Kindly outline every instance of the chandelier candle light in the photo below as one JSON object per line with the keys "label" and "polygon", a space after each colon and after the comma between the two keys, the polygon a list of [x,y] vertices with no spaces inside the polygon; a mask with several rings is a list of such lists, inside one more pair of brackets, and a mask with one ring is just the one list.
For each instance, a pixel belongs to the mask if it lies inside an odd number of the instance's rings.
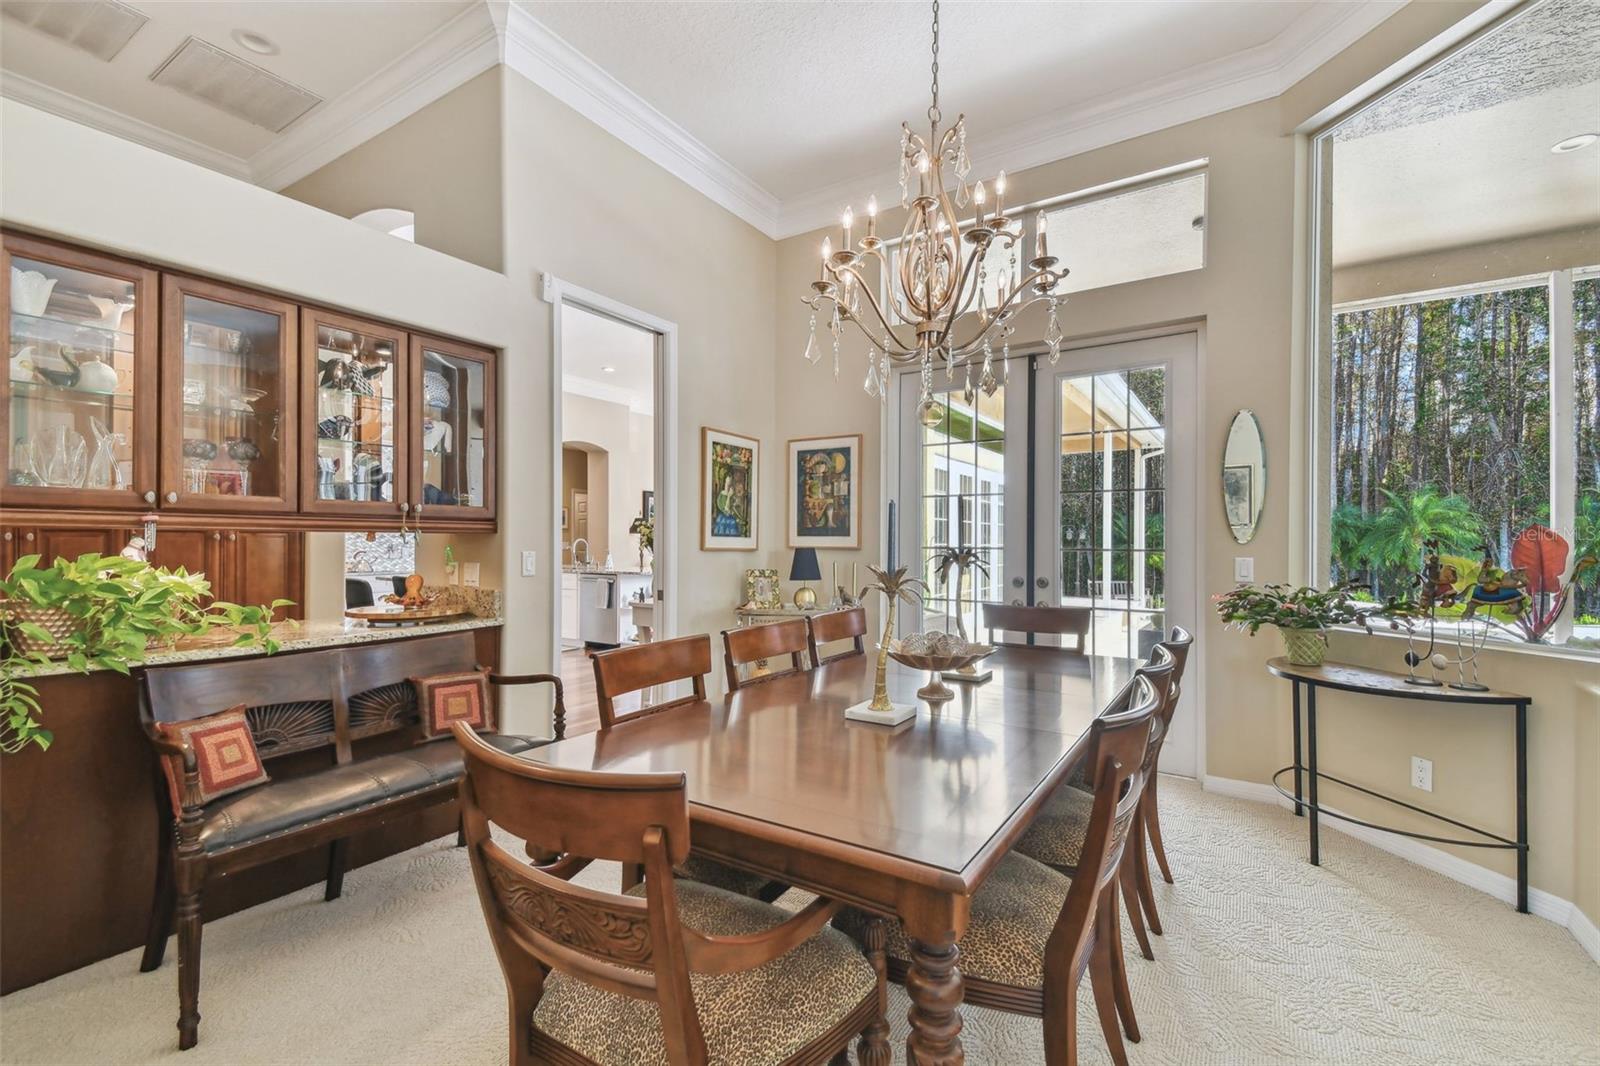
{"label": "chandelier candle light", "polygon": [[[1021,219],[1006,214],[1006,176],[1002,170],[994,179],[992,207],[983,181],[967,184],[970,169],[963,115],[941,134],[939,100],[939,2],[934,0],[932,26],[932,102],[927,112],[930,130],[926,139],[903,122],[899,162],[900,203],[909,210],[892,263],[877,230],[877,197],[868,198],[865,234],[856,240],[854,209],[846,207],[841,219],[841,244],[835,251],[831,238],[823,241],[819,277],[803,300],[812,311],[805,359],[816,364],[823,354],[817,335],[817,313],[826,312],[836,379],[845,324],[852,322],[868,342],[865,392],[887,402],[890,366],[918,364],[922,375],[918,418],[929,427],[944,419],[944,407],[933,395],[932,373],[936,361],[943,363],[949,381],[958,369],[965,369],[964,399],[971,405],[979,388],[991,397],[1002,382],[994,370],[994,343],[1002,345],[1002,378],[1015,315],[1036,302],[1047,301],[1049,312],[1044,338],[1052,364],[1059,359],[1062,336],[1057,288],[1068,273],[1048,251],[1044,212],[1036,214],[1034,256],[1028,263],[1030,274],[1011,286],[1023,236]],[[992,245],[1011,253],[991,307],[989,303],[986,257]],[[971,204],[974,218],[964,226],[955,212]],[[954,169],[954,198],[946,188],[944,166]],[[876,261],[875,280],[869,280],[867,265]]]}

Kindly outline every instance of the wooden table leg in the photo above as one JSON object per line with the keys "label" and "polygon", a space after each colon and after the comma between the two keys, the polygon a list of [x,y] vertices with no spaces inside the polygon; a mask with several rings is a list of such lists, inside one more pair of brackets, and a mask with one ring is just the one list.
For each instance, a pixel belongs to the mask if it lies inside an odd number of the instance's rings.
{"label": "wooden table leg", "polygon": [[874,917],[868,923],[864,937],[864,946],[867,957],[879,978],[879,1002],[877,1015],[864,1031],[857,1044],[857,1055],[861,1066],[891,1066],[892,1052],[888,1041],[889,1027],[887,1020],[886,957],[887,928],[885,919]]}
{"label": "wooden table leg", "polygon": [[908,1015],[911,1029],[907,1044],[907,1061],[915,1066],[963,1066],[965,1059],[959,1035],[963,1024],[960,1009],[963,996],[963,986],[958,964],[959,952],[953,935],[932,943],[908,936],[911,964],[905,986],[912,1005]]}

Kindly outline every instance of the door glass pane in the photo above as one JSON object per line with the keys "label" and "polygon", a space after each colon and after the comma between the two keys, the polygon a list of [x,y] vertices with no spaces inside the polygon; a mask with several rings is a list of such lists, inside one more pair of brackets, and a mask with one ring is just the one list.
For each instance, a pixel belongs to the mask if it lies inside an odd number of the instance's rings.
{"label": "door glass pane", "polygon": [[948,583],[938,582],[936,558],[941,549],[967,547],[975,551],[978,560],[968,568],[961,590],[960,616],[970,640],[981,636],[979,603],[1001,601],[1004,574],[1005,388],[999,385],[992,396],[975,389],[970,398],[961,391],[950,391],[941,397],[947,412],[940,424],[921,432],[923,504],[921,558],[924,564],[923,576],[930,582],[930,594],[923,608],[922,629],[957,632],[955,573],[952,569]]}
{"label": "door glass pane", "polygon": [[422,423],[422,503],[428,506],[485,506],[485,382],[484,363],[424,348],[419,392]]}
{"label": "door glass pane", "polygon": [[1139,631],[1164,605],[1164,453],[1165,367],[1156,367],[1064,377],[1059,380],[1060,494],[1061,604],[1091,607],[1095,611],[1088,644],[1091,653],[1124,656],[1139,653]]}
{"label": "door glass pane", "polygon": [[317,329],[316,494],[319,500],[386,502],[395,500],[396,397],[398,360],[402,357],[394,340],[318,323]]}
{"label": "door glass pane", "polygon": [[283,402],[289,383],[283,380],[281,359],[283,320],[279,315],[186,294],[183,298],[183,416],[182,423],[183,491],[193,495],[280,496],[285,492],[279,478]]}
{"label": "door glass pane", "polygon": [[10,400],[9,485],[33,487],[131,489],[134,391],[134,340],[138,313],[133,282],[16,256],[12,259],[9,365]]}

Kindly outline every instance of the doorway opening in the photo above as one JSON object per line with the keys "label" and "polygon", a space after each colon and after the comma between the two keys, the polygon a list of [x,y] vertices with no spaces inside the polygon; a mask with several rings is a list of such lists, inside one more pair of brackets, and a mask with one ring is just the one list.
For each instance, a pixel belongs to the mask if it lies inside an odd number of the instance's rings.
{"label": "doorway opening", "polygon": [[675,599],[670,596],[676,557],[670,525],[676,491],[675,325],[547,277],[545,295],[553,305],[554,442],[552,557],[560,563],[553,606],[554,653],[574,708],[592,707],[594,683],[590,652],[659,639],[674,632]]}

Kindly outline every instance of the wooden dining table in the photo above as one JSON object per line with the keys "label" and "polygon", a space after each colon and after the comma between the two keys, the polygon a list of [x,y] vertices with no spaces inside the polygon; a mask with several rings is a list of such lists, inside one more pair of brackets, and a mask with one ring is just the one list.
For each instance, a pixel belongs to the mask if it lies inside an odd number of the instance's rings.
{"label": "wooden dining table", "polygon": [[[986,660],[994,678],[982,685],[951,684],[957,697],[940,705],[921,702],[915,694],[928,675],[890,663],[887,686],[896,703],[918,703],[917,717],[892,728],[846,720],[844,709],[872,695],[876,655],[869,653],[744,688],[724,698],[698,701],[534,750],[525,757],[553,766],[612,772],[685,772],[694,852],[901,921],[910,944],[908,1062],[945,1065],[963,1063],[959,940],[967,927],[971,897],[1056,788],[1083,757],[1092,720],[1133,677],[1136,660],[1072,654],[1055,648],[1007,648]],[[862,1046],[864,1063],[889,1063],[886,1033],[881,1025]]]}

